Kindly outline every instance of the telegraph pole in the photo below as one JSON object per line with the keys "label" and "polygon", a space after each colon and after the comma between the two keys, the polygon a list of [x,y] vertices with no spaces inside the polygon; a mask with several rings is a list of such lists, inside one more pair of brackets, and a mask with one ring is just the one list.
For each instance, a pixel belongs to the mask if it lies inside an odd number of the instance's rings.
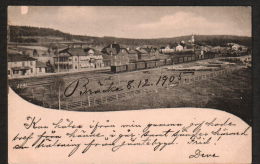
{"label": "telegraph pole", "polygon": [[59,72],[59,61],[60,63],[59,56],[59,52],[58,55],[58,74]]}

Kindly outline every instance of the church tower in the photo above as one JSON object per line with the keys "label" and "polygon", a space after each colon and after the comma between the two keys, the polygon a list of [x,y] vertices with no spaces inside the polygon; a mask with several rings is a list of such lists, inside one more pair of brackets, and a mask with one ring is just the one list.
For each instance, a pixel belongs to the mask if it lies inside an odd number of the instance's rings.
{"label": "church tower", "polygon": [[192,33],[191,39],[191,43],[195,43],[194,33],[193,35]]}

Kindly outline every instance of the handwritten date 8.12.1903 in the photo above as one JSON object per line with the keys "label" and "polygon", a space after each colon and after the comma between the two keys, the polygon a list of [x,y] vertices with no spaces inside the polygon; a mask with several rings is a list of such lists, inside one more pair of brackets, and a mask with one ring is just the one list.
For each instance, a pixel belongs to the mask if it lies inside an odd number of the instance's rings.
{"label": "handwritten date 8.12.1903", "polygon": [[143,88],[151,89],[163,87],[168,86],[175,86],[179,85],[183,75],[181,71],[179,74],[173,75],[174,74],[168,75],[161,75],[157,77],[153,78],[132,79],[121,82],[111,81],[107,82],[106,81],[107,85],[104,85],[102,81],[98,80],[98,81],[83,77],[75,80],[69,83],[66,86],[64,90],[64,95],[65,97],[78,96],[89,95],[104,94],[108,93],[121,92],[128,91],[136,89],[145,89]]}

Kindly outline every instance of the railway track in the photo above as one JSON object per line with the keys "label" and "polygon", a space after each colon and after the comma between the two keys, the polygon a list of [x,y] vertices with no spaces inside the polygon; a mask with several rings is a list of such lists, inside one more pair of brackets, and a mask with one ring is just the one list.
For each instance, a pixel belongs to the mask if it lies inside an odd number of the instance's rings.
{"label": "railway track", "polygon": [[[77,78],[86,77],[91,80],[93,81],[103,79],[110,79],[117,78],[117,80],[121,73],[126,74],[130,74],[138,72],[158,70],[163,69],[161,68],[172,66],[170,65],[162,65],[164,66],[150,68],[146,69],[139,69],[128,72],[121,72],[116,74],[111,72],[110,69],[95,70],[91,71],[79,72],[70,73],[56,74],[43,76],[29,77],[17,79],[9,79],[8,81],[10,86],[15,89],[16,88],[27,88],[52,85],[58,78],[62,78],[65,82],[69,82],[76,79]],[[188,58],[186,62],[182,62],[175,64],[174,62],[174,65],[178,65],[192,63],[196,62],[201,60],[188,61]],[[207,59],[202,59],[205,60],[210,60],[214,58],[209,58]]]}
{"label": "railway track", "polygon": [[68,73],[60,74],[56,74],[45,76],[32,77],[28,78],[29,77],[17,79],[10,79],[8,80],[9,86],[16,88],[20,88],[35,87],[45,85],[49,85],[53,84],[56,79],[61,78],[65,80],[63,81],[68,81],[72,79],[83,77],[88,77],[92,79],[94,79],[98,77],[100,77],[101,73],[103,75],[111,73],[109,69],[105,69],[103,70],[99,70],[82,72]]}

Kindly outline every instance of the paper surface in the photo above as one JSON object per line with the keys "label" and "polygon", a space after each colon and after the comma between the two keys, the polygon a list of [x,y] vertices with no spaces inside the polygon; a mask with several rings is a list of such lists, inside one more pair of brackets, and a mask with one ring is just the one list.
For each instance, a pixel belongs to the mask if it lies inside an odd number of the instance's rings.
{"label": "paper surface", "polygon": [[146,163],[211,163],[236,164],[252,162],[252,130],[251,126],[253,121],[252,108],[253,101],[252,88],[252,40],[251,7],[245,6],[107,6],[8,6],[7,36],[8,80],[9,89],[8,98],[8,158],[9,164],[73,164]]}
{"label": "paper surface", "polygon": [[[75,112],[52,110],[46,109],[29,103],[22,99],[9,88],[9,110],[8,125],[9,137],[9,164],[62,163],[169,163],[251,163],[251,127],[239,118],[226,112],[212,109],[184,108],[178,108],[149,110],[106,112]],[[63,144],[68,145],[65,148]]]}

